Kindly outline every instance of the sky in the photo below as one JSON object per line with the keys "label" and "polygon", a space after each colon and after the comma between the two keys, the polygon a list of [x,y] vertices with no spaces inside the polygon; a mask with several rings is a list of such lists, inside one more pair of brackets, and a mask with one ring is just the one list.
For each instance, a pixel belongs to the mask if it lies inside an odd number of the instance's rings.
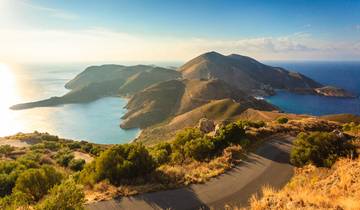
{"label": "sky", "polygon": [[0,0],[0,62],[37,63],[65,62],[160,61],[185,61],[205,52],[216,51],[226,55],[234,53],[250,56],[260,60],[360,60],[360,0],[259,0],[255,1],[205,0],[180,1],[170,0],[54,0]]}

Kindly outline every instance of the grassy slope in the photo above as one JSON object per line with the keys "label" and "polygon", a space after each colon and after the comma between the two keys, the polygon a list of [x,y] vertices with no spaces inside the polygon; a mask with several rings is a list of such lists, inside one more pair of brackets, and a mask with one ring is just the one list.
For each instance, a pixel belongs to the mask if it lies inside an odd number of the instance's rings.
{"label": "grassy slope", "polygon": [[258,210],[272,209],[276,210],[287,209],[291,210],[300,209],[360,209],[360,159],[355,160],[343,159],[337,162],[331,169],[317,168],[313,166],[308,166],[298,170],[296,174],[287,186],[280,191],[276,191],[267,187],[264,188],[263,192],[264,196],[260,199],[253,198],[251,201],[251,209]]}

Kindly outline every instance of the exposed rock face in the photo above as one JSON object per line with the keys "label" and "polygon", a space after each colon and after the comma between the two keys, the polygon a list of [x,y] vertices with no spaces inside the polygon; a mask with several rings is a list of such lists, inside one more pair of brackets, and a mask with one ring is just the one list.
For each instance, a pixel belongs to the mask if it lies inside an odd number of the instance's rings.
{"label": "exposed rock face", "polygon": [[199,120],[199,122],[198,126],[201,132],[202,131],[204,133],[209,133],[213,131],[214,131],[215,127],[215,124],[213,120],[210,120],[206,118],[203,118]]}
{"label": "exposed rock face", "polygon": [[341,88],[339,88],[331,86],[324,86],[326,87],[317,88],[316,87],[315,92],[320,95],[334,97],[352,98],[353,98],[357,97],[353,94]]}
{"label": "exposed rock face", "polygon": [[299,73],[288,71],[282,68],[265,65],[249,57],[238,55],[234,55],[225,56],[215,52],[210,52],[199,56],[191,60],[178,69],[182,73],[184,78],[191,79],[211,79],[215,78],[223,80],[227,83],[247,92],[250,93],[258,94],[262,92],[269,95],[274,94],[273,89],[283,89],[292,90],[297,88],[310,89],[322,87],[321,84]]}

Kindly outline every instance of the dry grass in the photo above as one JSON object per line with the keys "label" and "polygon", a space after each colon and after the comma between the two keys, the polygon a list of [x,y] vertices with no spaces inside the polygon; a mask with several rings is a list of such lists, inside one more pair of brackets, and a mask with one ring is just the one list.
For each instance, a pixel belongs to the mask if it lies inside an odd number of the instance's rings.
{"label": "dry grass", "polygon": [[220,156],[208,162],[204,162],[192,161],[190,163],[183,165],[164,165],[159,168],[164,174],[169,174],[176,177],[181,177],[185,185],[193,183],[203,183],[211,178],[219,175],[223,173],[227,170],[231,168],[237,163],[241,160],[243,153],[241,146],[232,146],[225,149],[222,156]]}
{"label": "dry grass", "polygon": [[276,191],[268,187],[263,187],[263,197],[260,199],[254,196],[251,200],[251,205],[250,209],[258,210],[271,209],[281,210],[282,209],[322,209],[351,210],[360,209],[360,159],[355,160],[343,159],[337,162],[331,169],[317,168],[313,166],[308,166],[297,170],[296,174],[288,184],[281,191]]}

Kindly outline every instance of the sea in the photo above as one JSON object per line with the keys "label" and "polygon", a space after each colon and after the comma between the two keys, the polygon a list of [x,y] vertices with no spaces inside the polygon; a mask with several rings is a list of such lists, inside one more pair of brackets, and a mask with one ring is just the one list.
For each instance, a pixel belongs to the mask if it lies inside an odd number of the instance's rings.
{"label": "sea", "polygon": [[[15,104],[43,99],[54,96],[60,96],[69,91],[64,88],[65,83],[85,69],[90,64],[24,64],[20,65],[0,63],[0,136],[6,136],[15,134],[19,132],[31,132],[35,131],[46,132],[66,138],[87,141],[102,144],[110,144],[127,143],[136,137],[140,133],[139,129],[124,130],[120,128],[121,118],[127,111],[123,108],[127,103],[126,99],[115,97],[103,98],[93,102],[82,104],[70,104],[53,107],[45,107],[13,111],[8,108]],[[360,95],[360,62],[273,62],[264,62],[273,66],[279,66],[291,70],[298,71],[324,84],[341,87]],[[306,95],[299,95],[280,90],[277,95],[264,99],[274,104],[286,112],[317,115],[344,113],[360,114],[360,99],[345,99]],[[167,63],[166,66],[179,66],[179,63]]]}
{"label": "sea", "polygon": [[[313,62],[299,62],[264,62],[268,65],[282,67],[286,69],[299,72],[319,82],[324,85],[330,85],[343,88],[359,96],[360,96],[360,62]],[[286,92],[288,91],[278,91],[276,95],[266,98],[267,101],[277,106],[285,112],[301,114],[322,115],[346,113],[360,115],[360,98],[341,98],[307,95],[302,95]]]}
{"label": "sea", "polygon": [[14,104],[44,99],[54,96],[60,96],[69,91],[64,88],[65,83],[76,76],[79,73],[86,68],[87,64],[66,64],[16,65],[0,64],[0,136],[6,136],[15,134],[19,132],[34,132],[32,131],[47,132],[65,138],[77,140],[83,140],[95,143],[104,144],[112,144],[127,143],[136,137],[139,133],[139,129],[124,130],[120,128],[121,118],[126,112],[125,106],[127,102],[126,99],[115,97],[109,97],[100,99],[91,103],[79,104],[69,104],[53,107],[46,107],[23,110],[10,110],[9,107]]}

